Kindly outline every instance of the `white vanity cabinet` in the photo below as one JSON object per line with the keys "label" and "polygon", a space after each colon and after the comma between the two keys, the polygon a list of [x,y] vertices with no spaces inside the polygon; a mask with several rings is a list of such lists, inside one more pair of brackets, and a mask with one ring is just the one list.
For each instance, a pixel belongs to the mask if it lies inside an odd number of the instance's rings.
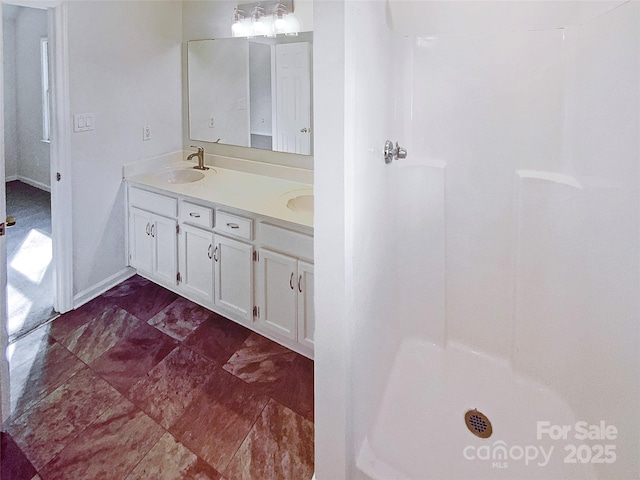
{"label": "white vanity cabinet", "polygon": [[128,186],[128,242],[129,264],[138,270],[140,274],[211,310],[248,327],[300,353],[312,357],[314,324],[313,303],[313,236],[310,228],[176,194],[165,195],[133,185]]}
{"label": "white vanity cabinet", "polygon": [[259,252],[259,266],[257,275],[259,300],[256,312],[256,322],[278,335],[291,340],[297,340],[297,289],[296,285],[297,275],[297,262],[295,258],[262,248]]}
{"label": "white vanity cabinet", "polygon": [[298,261],[298,276],[297,319],[298,325],[297,340],[300,344],[312,349],[314,348],[315,316],[314,313],[314,268],[313,264],[302,261]]}
{"label": "white vanity cabinet", "polygon": [[232,313],[245,324],[250,323],[252,319],[253,307],[253,245],[220,235],[216,234],[215,239],[214,259],[215,263],[215,304],[220,307]]}
{"label": "white vanity cabinet", "polygon": [[184,295],[208,307],[216,306],[234,315],[234,319],[241,320],[246,324],[251,322],[253,307],[253,246],[212,232],[188,225],[180,225],[179,270],[179,287]]}
{"label": "white vanity cabinet", "polygon": [[313,237],[303,233],[264,223],[260,225],[260,239],[262,246],[258,251],[257,271],[256,275],[257,299],[256,322],[263,329],[280,338],[292,341],[312,351],[313,347],[313,336],[315,325],[313,305],[313,264],[304,260],[313,258]]}
{"label": "white vanity cabinet", "polygon": [[130,265],[152,277],[170,285],[175,285],[177,281],[177,221],[174,217],[177,207],[177,201],[172,198],[138,189],[130,189],[129,204],[129,261]]}
{"label": "white vanity cabinet", "polygon": [[179,277],[180,287],[186,295],[207,306],[212,306],[214,302],[214,252],[215,246],[213,233],[193,226],[181,224],[180,229],[180,241],[179,254],[180,260]]}

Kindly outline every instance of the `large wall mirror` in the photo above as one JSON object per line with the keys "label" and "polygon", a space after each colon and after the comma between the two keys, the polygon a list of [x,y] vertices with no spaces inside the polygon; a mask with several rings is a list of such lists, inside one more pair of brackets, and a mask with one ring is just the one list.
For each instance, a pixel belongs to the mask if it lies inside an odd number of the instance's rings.
{"label": "large wall mirror", "polygon": [[311,155],[313,142],[312,109],[312,31],[292,36],[241,38],[227,38],[211,40],[188,41],[189,131],[190,140],[210,142],[306,155]]}

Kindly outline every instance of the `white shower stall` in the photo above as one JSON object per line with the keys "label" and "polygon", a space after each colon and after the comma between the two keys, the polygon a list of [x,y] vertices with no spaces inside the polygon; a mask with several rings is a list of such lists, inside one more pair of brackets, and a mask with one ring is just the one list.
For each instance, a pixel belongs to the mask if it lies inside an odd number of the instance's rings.
{"label": "white shower stall", "polygon": [[[640,477],[640,5],[635,1],[571,2],[314,1],[315,175],[316,209],[316,479],[576,478],[628,479]],[[464,427],[464,411],[476,408],[492,419],[493,437],[480,440]],[[385,164],[381,151],[387,139],[408,149],[408,158]],[[528,449],[550,453],[551,462],[526,461]]]}

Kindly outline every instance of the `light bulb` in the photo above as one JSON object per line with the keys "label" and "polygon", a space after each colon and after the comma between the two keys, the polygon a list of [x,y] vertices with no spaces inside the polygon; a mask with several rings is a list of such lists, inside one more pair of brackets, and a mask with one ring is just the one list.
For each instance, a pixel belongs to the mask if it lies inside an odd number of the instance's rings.
{"label": "light bulb", "polygon": [[276,33],[284,33],[286,30],[287,23],[284,17],[280,16],[282,17],[277,18],[274,23],[274,29]]}
{"label": "light bulb", "polygon": [[244,25],[246,21],[243,11],[236,7],[234,11],[234,22],[232,25],[232,37],[240,37],[245,36],[246,27]]}
{"label": "light bulb", "polygon": [[232,26],[232,36],[235,37],[242,37],[244,32],[244,29],[240,21],[236,21]]}
{"label": "light bulb", "polygon": [[285,33],[288,35],[297,35],[300,30],[301,26],[300,22],[295,15],[292,13],[286,16],[286,24],[287,24]]}
{"label": "light bulb", "polygon": [[259,19],[253,23],[253,31],[255,35],[264,35],[266,28],[263,22]]}

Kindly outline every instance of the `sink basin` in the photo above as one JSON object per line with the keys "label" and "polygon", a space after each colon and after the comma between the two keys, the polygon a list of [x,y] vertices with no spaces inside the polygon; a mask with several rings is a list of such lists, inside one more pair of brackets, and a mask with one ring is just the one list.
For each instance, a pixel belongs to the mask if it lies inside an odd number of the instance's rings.
{"label": "sink basin", "polygon": [[175,169],[173,170],[169,170],[162,172],[157,175],[158,178],[171,184],[179,184],[192,183],[201,180],[206,176],[202,172],[190,169]]}
{"label": "sink basin", "polygon": [[304,194],[292,198],[288,200],[286,206],[291,210],[295,212],[304,213],[313,213],[314,209],[314,196],[311,194]]}

